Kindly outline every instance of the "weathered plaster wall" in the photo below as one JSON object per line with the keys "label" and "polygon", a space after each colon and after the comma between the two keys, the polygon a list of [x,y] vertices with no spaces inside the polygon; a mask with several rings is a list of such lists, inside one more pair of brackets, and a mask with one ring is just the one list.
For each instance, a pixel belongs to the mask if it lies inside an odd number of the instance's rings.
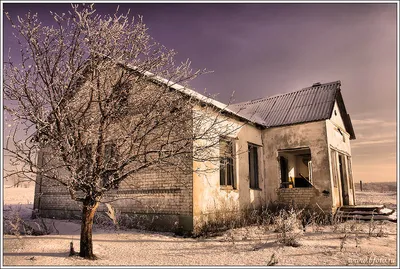
{"label": "weathered plaster wall", "polygon": [[[239,196],[240,208],[244,209],[250,206],[258,207],[264,201],[263,199],[264,197],[263,192],[265,189],[265,179],[263,165],[263,161],[264,157],[262,143],[261,134],[261,130],[249,125],[245,125],[241,130],[238,135],[238,139],[236,143],[238,149],[237,154],[237,163],[238,171],[236,171],[238,176],[238,184]],[[259,189],[250,189],[249,165],[248,148],[248,143],[256,144],[261,147],[258,148],[258,163]]]}
{"label": "weathered plaster wall", "polygon": [[[346,131],[336,102],[335,103],[334,109],[330,120],[326,120],[327,138],[329,148],[334,150],[337,152],[345,155],[351,157],[351,153],[350,136]],[[340,178],[338,178],[338,184],[337,182],[336,187],[332,179],[331,185],[333,197],[333,201],[334,205],[338,207],[342,205],[343,203],[341,195],[342,187],[340,183]],[[346,171],[347,184],[349,187],[349,204],[351,205],[355,204],[354,180],[352,181],[350,180],[350,176],[347,168]],[[329,165],[331,172],[331,178],[333,178],[333,173],[334,169],[332,166],[332,161],[330,161]],[[329,159],[332,160],[331,151],[329,149]],[[336,169],[339,173],[339,166],[336,162]],[[348,167],[348,160],[346,156],[346,167]]]}
{"label": "weathered plaster wall", "polygon": [[[279,201],[287,203],[295,202],[302,198],[304,203],[311,201],[317,203],[322,208],[328,212],[332,209],[332,203],[330,177],[328,148],[327,143],[326,126],[325,121],[314,122],[287,126],[270,128],[263,131],[262,135],[264,158],[264,171],[266,183],[264,195],[267,201]],[[290,189],[280,189],[280,168],[278,156],[278,150],[300,148],[308,147],[311,152],[314,190],[311,189],[307,190],[294,188]],[[321,192],[325,191],[329,194],[326,195]]]}
{"label": "weathered plaster wall", "polygon": [[333,123],[337,126],[338,126],[344,130],[345,130],[344,122],[343,121],[338,105],[336,101],[335,102],[334,106],[330,120]]}
{"label": "weathered plaster wall", "polygon": [[[225,124],[237,127],[229,136],[233,139],[234,145],[234,150],[236,155],[234,159],[234,167],[235,179],[237,183],[237,189],[234,189],[220,186],[220,180],[218,164],[205,163],[194,161],[194,168],[202,170],[207,165],[215,169],[207,173],[198,173],[194,172],[193,177],[193,210],[195,225],[201,225],[205,220],[209,220],[216,216],[219,212],[236,212],[241,209],[251,206],[257,206],[261,204],[263,200],[263,193],[265,184],[264,177],[264,172],[262,168],[263,162],[263,151],[261,146],[258,150],[259,182],[260,189],[250,189],[249,184],[248,143],[262,146],[261,131],[252,125],[229,119]],[[217,157],[219,153],[219,146],[214,147],[214,153]]]}

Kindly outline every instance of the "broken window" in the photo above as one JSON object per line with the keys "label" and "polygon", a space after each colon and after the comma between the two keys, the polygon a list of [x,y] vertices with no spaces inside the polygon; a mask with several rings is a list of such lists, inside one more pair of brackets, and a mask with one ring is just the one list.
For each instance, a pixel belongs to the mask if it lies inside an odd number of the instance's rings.
{"label": "broken window", "polygon": [[345,136],[343,132],[340,128],[337,128],[338,133],[341,135],[343,142],[346,142],[346,140]]}
{"label": "broken window", "polygon": [[248,150],[249,170],[250,188],[255,189],[259,189],[259,185],[258,162],[258,146],[250,143],[248,145]]}
{"label": "broken window", "polygon": [[307,187],[311,187],[313,183],[312,180],[312,167],[311,152],[309,148],[297,148],[295,149],[284,149],[278,151],[278,162],[280,170],[281,180],[281,188],[290,188]]}
{"label": "broken window", "polygon": [[221,138],[219,143],[220,151],[220,185],[223,186],[232,186],[232,188],[236,188],[235,180],[234,175],[233,154],[233,144],[232,140]]}

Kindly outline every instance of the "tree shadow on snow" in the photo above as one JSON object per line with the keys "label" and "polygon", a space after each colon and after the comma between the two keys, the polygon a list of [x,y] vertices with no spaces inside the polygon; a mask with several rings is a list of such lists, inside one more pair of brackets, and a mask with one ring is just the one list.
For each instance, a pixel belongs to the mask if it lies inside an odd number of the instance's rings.
{"label": "tree shadow on snow", "polygon": [[34,252],[20,252],[16,253],[12,252],[14,253],[4,253],[4,256],[25,257],[24,256],[28,257],[33,260],[35,256],[39,256],[58,257],[67,257],[69,256],[69,252],[53,253]]}

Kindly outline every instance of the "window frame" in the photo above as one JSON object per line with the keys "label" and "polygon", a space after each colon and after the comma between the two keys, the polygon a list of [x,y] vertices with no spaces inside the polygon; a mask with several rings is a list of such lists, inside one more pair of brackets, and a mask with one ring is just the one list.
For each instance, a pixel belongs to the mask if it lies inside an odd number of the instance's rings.
{"label": "window frame", "polygon": [[[249,176],[249,187],[250,189],[261,190],[260,187],[260,181],[259,156],[259,150],[260,146],[250,142],[248,142],[248,156]],[[254,179],[251,177],[255,177]]]}
{"label": "window frame", "polygon": [[[235,157],[234,159],[235,146],[234,139],[227,137],[220,137],[219,142],[219,183],[221,189],[229,189],[236,190],[237,188],[236,180],[235,165]],[[229,152],[222,152],[222,143],[228,143],[228,147],[230,147]]]}

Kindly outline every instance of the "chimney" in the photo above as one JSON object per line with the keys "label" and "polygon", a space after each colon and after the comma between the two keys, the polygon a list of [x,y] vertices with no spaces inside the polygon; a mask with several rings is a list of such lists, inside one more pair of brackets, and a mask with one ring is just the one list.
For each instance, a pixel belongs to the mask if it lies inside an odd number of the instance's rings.
{"label": "chimney", "polygon": [[313,84],[312,87],[316,87],[321,86],[321,83],[319,82],[317,82]]}

